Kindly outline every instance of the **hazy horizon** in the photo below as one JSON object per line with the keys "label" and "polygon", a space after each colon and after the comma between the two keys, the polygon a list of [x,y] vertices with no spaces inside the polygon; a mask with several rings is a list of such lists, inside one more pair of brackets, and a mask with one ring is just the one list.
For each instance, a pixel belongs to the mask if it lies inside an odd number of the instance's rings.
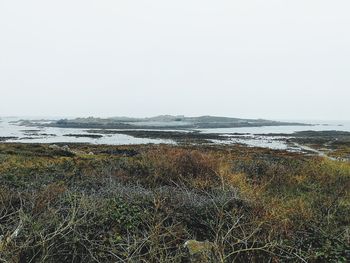
{"label": "hazy horizon", "polygon": [[0,113],[0,118],[20,118],[27,119],[25,118],[32,119],[65,119],[84,118],[88,118],[90,117],[97,118],[148,118],[169,115],[175,116],[194,117],[210,116],[213,117],[223,117],[243,119],[263,119],[275,121],[298,122],[324,122],[337,123],[341,124],[341,122],[346,123],[350,122],[350,119],[286,119],[264,118],[244,118],[239,116],[213,115],[207,115],[209,114],[201,115],[194,115],[172,114],[162,114],[146,116],[128,116],[122,115],[124,116],[114,115],[100,115],[102,116],[96,115],[58,115],[1,115]]}
{"label": "hazy horizon", "polygon": [[254,0],[234,2],[226,1],[193,0],[170,2],[158,0],[148,1],[137,0],[131,1],[64,0],[57,2],[38,0],[31,1],[15,0],[0,2],[0,116],[112,117],[116,116],[139,117],[148,117],[167,114],[174,115],[199,116],[206,115],[242,118],[280,120],[349,120],[350,106],[350,15],[350,2],[343,0],[278,1],[274,0],[262,1]]}

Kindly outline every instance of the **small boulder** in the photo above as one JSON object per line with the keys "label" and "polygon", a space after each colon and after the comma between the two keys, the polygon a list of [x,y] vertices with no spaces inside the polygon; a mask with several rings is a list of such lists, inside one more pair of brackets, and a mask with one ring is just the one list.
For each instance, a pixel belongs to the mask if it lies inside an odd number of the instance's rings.
{"label": "small boulder", "polygon": [[185,242],[184,247],[188,249],[189,256],[190,260],[191,263],[205,263],[214,262],[214,256],[213,249],[214,245],[212,242],[206,241],[203,242],[195,240],[189,240]]}
{"label": "small boulder", "polygon": [[49,147],[50,149],[59,150],[62,148],[55,144],[51,144],[53,145],[49,145]]}
{"label": "small boulder", "polygon": [[66,151],[70,152],[71,150],[68,145],[64,145],[61,149],[65,151]]}

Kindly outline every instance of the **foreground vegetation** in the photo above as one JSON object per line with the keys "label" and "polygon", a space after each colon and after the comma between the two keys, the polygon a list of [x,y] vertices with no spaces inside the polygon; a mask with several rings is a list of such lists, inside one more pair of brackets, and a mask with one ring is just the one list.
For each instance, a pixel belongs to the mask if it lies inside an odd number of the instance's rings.
{"label": "foreground vegetation", "polygon": [[8,262],[187,262],[193,259],[189,250],[184,245],[188,240],[207,241],[208,257],[200,260],[211,262],[344,262],[350,261],[350,164],[294,153],[236,146],[107,146],[73,145],[66,147],[48,145],[0,144],[0,261]]}

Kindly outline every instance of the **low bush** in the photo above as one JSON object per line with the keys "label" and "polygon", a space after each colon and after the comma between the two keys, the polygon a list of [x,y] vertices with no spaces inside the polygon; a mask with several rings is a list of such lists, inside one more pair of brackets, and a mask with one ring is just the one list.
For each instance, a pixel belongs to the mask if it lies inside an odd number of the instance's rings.
{"label": "low bush", "polygon": [[[187,240],[198,240],[210,245],[212,262],[346,262],[350,260],[350,164],[283,152],[241,147],[173,146],[136,146],[122,147],[76,145],[70,147],[80,153],[73,156],[59,156],[46,145],[39,146],[8,144],[0,146],[0,260],[8,262],[188,262],[190,256],[183,246]],[[90,156],[83,152],[96,152]]]}

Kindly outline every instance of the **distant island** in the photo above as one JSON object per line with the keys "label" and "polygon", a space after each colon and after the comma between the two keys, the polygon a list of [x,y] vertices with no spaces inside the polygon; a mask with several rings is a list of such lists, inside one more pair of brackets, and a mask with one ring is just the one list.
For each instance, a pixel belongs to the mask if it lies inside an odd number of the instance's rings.
{"label": "distant island", "polygon": [[214,116],[188,117],[181,115],[161,115],[156,117],[138,118],[123,117],[101,118],[93,117],[69,119],[64,119],[47,122],[37,121],[23,121],[23,125],[30,125],[50,127],[75,128],[88,128],[111,129],[177,129],[175,130],[184,129],[195,129],[218,128],[254,127],[271,126],[302,126],[310,124],[291,122],[285,122],[261,119],[248,119]]}

